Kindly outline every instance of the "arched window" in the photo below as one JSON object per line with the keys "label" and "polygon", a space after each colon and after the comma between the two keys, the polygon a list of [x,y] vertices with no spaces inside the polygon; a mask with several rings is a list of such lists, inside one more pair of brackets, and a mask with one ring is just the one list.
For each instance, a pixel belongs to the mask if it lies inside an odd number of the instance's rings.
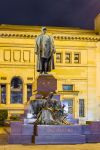
{"label": "arched window", "polygon": [[11,103],[15,104],[16,103],[23,103],[23,84],[22,80],[18,77],[14,77],[11,81]]}

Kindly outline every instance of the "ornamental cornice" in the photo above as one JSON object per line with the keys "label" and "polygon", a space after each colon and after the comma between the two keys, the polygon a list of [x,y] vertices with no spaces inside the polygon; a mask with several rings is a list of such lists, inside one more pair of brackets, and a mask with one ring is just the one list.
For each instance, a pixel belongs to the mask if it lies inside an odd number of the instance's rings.
{"label": "ornamental cornice", "polygon": [[[97,41],[100,41],[100,35],[93,34],[95,35],[91,34],[82,34],[84,35],[80,34],[51,34],[54,38],[56,40],[66,40],[70,41],[68,40],[81,41],[95,41],[93,42]],[[14,38],[29,39],[34,39],[39,35],[37,34],[33,33],[35,34],[29,33],[11,33],[1,32],[0,35],[1,38]]]}
{"label": "ornamental cornice", "polygon": [[100,41],[100,35],[88,35],[84,34],[86,35],[73,34],[59,35],[55,34],[57,35],[53,35],[54,39],[63,40],[68,40],[81,41]]}

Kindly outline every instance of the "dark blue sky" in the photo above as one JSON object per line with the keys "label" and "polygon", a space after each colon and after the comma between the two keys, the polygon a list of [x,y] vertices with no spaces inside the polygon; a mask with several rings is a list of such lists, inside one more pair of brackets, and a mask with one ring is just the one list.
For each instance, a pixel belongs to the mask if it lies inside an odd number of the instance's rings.
{"label": "dark blue sky", "polygon": [[58,26],[75,27],[79,27],[85,29],[93,29],[94,25],[94,19],[97,14],[100,13],[100,0],[0,0],[0,24],[7,24],[26,25],[36,25],[43,26],[41,25],[50,26]]}

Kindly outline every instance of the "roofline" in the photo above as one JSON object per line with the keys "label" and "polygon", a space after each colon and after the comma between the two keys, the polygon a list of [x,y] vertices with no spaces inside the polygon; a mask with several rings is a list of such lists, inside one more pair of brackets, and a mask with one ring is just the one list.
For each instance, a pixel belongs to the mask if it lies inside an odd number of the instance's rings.
{"label": "roofline", "polygon": [[[33,33],[34,29],[36,31],[40,31],[42,26],[36,26],[22,25],[15,25],[5,24],[1,24],[0,26],[0,30],[5,30],[3,29],[8,30],[13,30],[14,32],[14,30],[18,31],[19,30],[24,31],[22,30],[27,31],[32,31]],[[66,31],[64,30],[69,31],[80,31],[83,32],[81,31],[86,32],[93,32],[94,34],[94,30],[84,29],[78,28],[80,27],[74,27],[76,28],[72,27],[64,27],[50,26],[46,26],[48,30],[52,31],[50,30],[54,31],[57,30]]]}

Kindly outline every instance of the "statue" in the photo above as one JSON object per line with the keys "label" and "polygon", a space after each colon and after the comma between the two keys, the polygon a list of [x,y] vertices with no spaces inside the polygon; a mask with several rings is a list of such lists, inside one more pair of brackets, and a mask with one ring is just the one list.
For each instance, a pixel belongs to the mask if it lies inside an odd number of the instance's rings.
{"label": "statue", "polygon": [[[29,120],[25,119],[25,123],[30,121],[30,123],[34,123],[36,125],[40,124],[43,125],[43,124],[48,125],[60,125],[64,124],[68,125],[71,124],[71,123],[67,121],[66,116],[67,118],[67,114],[65,113],[64,112],[63,106],[61,106],[61,102],[55,99],[53,99],[53,97],[54,93],[52,92],[50,92],[47,98],[46,96],[45,99],[36,100],[30,101],[30,104],[28,105],[29,111],[28,109],[29,114],[25,117],[28,118],[28,119]],[[33,118],[30,118],[31,117]]]}
{"label": "statue", "polygon": [[42,27],[42,33],[36,38],[36,42],[35,53],[37,56],[37,71],[41,73],[39,74],[47,74],[48,71],[49,73],[52,69],[56,68],[54,66],[54,59],[53,55],[55,52],[54,42],[53,37],[50,36],[46,34],[47,29],[45,28],[47,27]]}

